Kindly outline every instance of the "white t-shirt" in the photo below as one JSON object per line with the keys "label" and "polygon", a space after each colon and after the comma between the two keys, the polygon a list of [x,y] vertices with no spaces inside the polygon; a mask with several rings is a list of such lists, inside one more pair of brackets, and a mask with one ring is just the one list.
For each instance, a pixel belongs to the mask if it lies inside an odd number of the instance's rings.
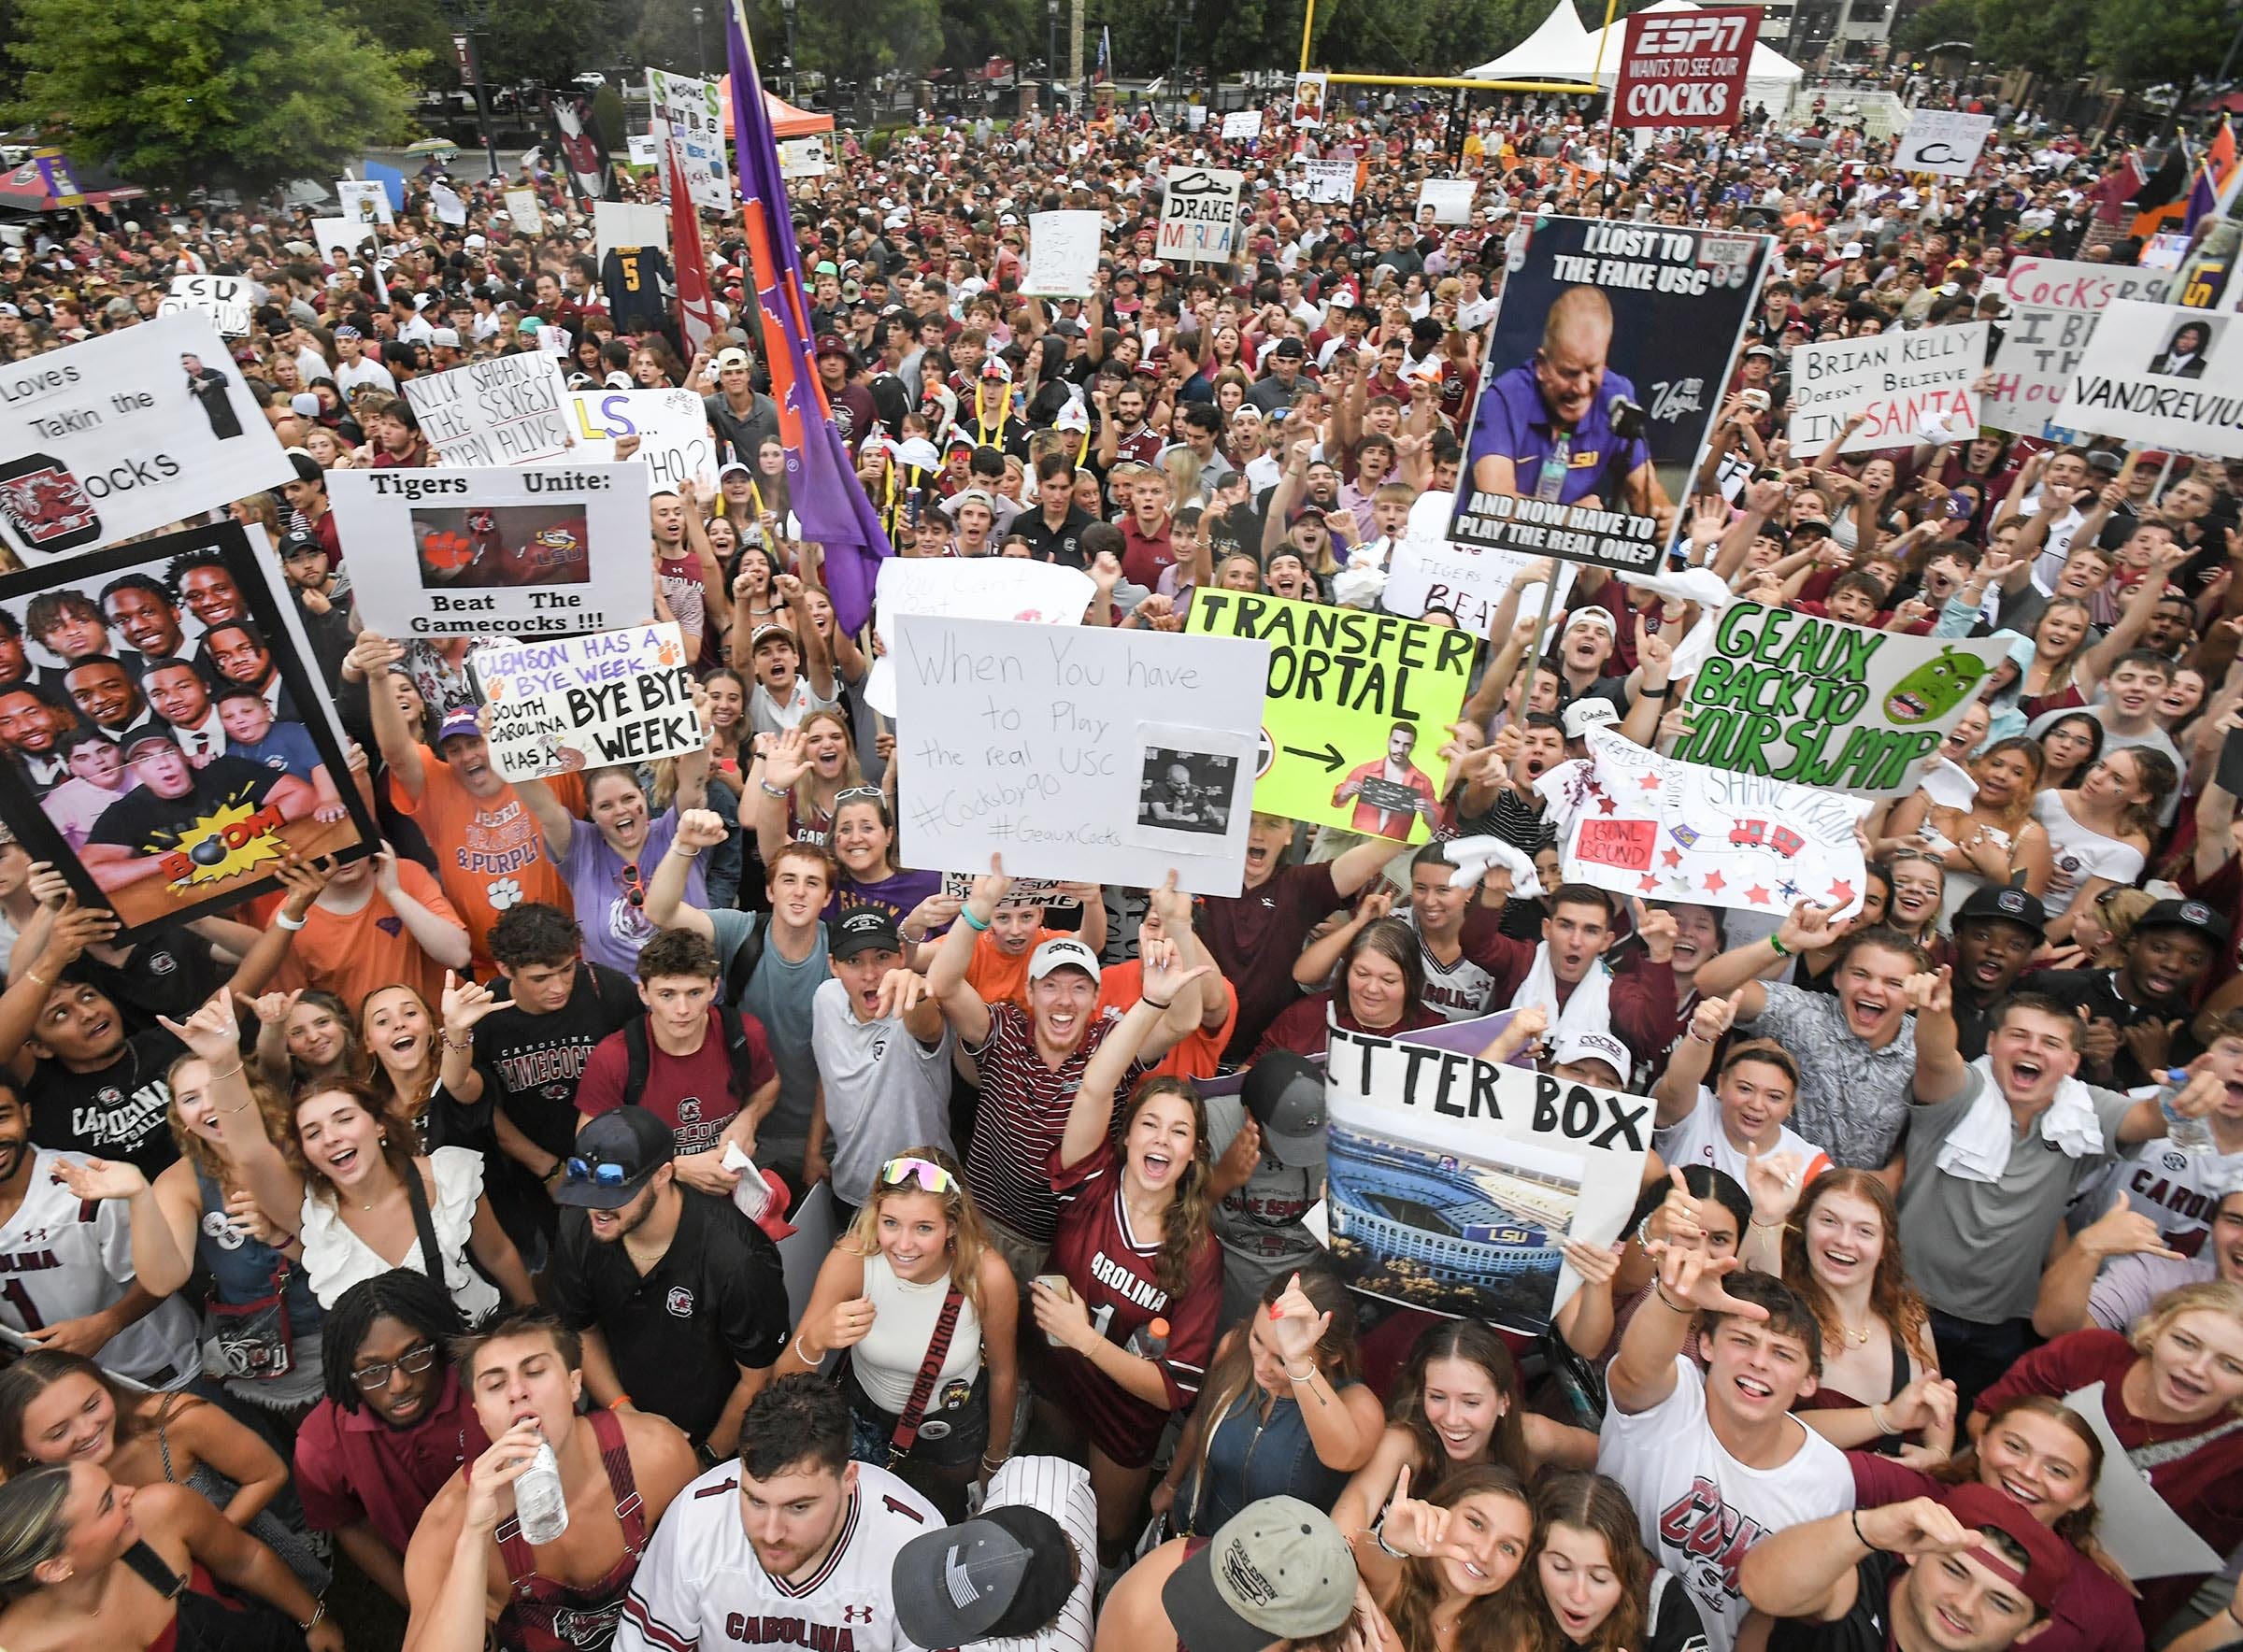
{"label": "white t-shirt", "polygon": [[390,394],[398,393],[394,377],[378,359],[363,354],[357,362],[338,363],[331,375],[346,401],[360,387],[371,385]]}
{"label": "white t-shirt", "polygon": [[[1733,1145],[1721,1126],[1722,1105],[1717,1094],[1701,1084],[1694,1110],[1673,1126],[1653,1132],[1653,1147],[1667,1165],[1706,1164],[1725,1174],[1745,1187],[1747,1154]],[[1775,1151],[1794,1155],[1801,1168],[1802,1187],[1830,1166],[1829,1157],[1822,1149],[1785,1125],[1779,1125]]]}
{"label": "white t-shirt", "polygon": [[2050,914],[2060,914],[2069,906],[2080,885],[2092,879],[2106,878],[2119,884],[2132,884],[2146,865],[2143,850],[2105,836],[2079,823],[2065,807],[2056,790],[2043,790],[2034,800],[2034,814],[2050,840],[2052,874],[2043,900]]}
{"label": "white t-shirt", "polygon": [[836,700],[818,696],[809,687],[806,676],[798,675],[790,696],[783,704],[759,680],[752,685],[749,708],[752,732],[759,733],[777,733],[795,727],[813,711],[835,706]]}
{"label": "white t-shirt", "polygon": [[893,1473],[868,1463],[855,1463],[857,1483],[842,1514],[841,1533],[818,1572],[797,1585],[769,1576],[746,1535],[737,1460],[729,1460],[703,1474],[676,1499],[654,1532],[636,1572],[613,1641],[614,1652],[690,1652],[739,1645],[849,1646],[852,1652],[917,1652],[893,1620],[892,1574],[895,1555],[909,1540],[945,1525],[941,1516],[920,1493]]}
{"label": "white t-shirt", "polygon": [[[128,1206],[123,1201],[82,1202],[55,1176],[58,1164],[89,1162],[87,1155],[35,1148],[23,1202],[0,1231],[0,1324],[18,1332],[39,1330],[99,1312],[116,1303],[134,1281]],[[193,1315],[176,1294],[100,1347],[94,1358],[105,1370],[151,1388],[177,1389],[202,1374]]]}
{"label": "white t-shirt", "polygon": [[1637,1509],[1644,1545],[1684,1585],[1699,1606],[1711,1652],[1730,1652],[1749,1607],[1736,1581],[1742,1556],[1764,1537],[1797,1524],[1846,1511],[1854,1505],[1853,1477],[1843,1452],[1795,1420],[1799,1447],[1779,1467],[1760,1471],[1737,1461],[1722,1448],[1710,1427],[1705,1396],[1705,1374],[1685,1356],[1677,1356],[1675,1389],[1659,1404],[1633,1415],[1609,1406],[1600,1436],[1597,1470],[1620,1482]]}

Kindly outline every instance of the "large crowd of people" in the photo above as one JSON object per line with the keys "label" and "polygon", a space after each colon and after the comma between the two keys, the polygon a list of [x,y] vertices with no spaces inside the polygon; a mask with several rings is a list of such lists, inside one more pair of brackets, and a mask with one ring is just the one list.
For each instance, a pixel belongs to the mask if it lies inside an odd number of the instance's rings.
{"label": "large crowd of people", "polygon": [[[1582,565],[1546,634],[1535,564],[1494,610],[1440,791],[1376,838],[1256,813],[1233,898],[902,864],[895,822],[918,777],[865,694],[879,639],[837,624],[822,546],[804,537],[737,222],[706,228],[723,330],[691,350],[617,271],[557,175],[460,184],[464,223],[414,178],[373,260],[319,253],[306,214],[139,202],[0,249],[0,348],[16,361],[152,319],[178,272],[243,276],[255,301],[234,351],[295,474],[231,511],[264,530],[353,749],[334,776],[276,744],[271,681],[193,565],[0,624],[0,748],[29,791],[114,787],[117,763],[265,766],[322,820],[354,787],[385,840],[363,861],[290,861],[275,893],[229,917],[132,934],[13,841],[1,847],[0,1644],[13,1652],[203,1652],[224,1648],[687,1652],[705,1645],[1132,1652],[1731,1652],[1732,1648],[2208,1652],[2243,1642],[2243,869],[2224,751],[2243,719],[2243,466],[1991,426],[1859,455],[1790,450],[1791,352],[1807,342],[2004,318],[2000,274],[2022,255],[2138,260],[2117,148],[2009,110],[1974,178],[1927,188],[1817,106],[1703,133],[1607,134],[1561,103],[1509,102],[1454,133],[1437,109],[1334,104],[1322,129],[1238,142],[1130,112],[909,132],[794,184],[793,217],[824,404],[899,557],[1036,557],[1090,575],[1089,624],[1176,631],[1199,587],[1377,610],[1412,504],[1455,484],[1509,254],[1550,214],[1763,231],[1778,245],[1678,524],[1674,556],[1743,598],[1898,634],[1998,637],[2009,652],[1909,788],[1869,810],[1859,909],[1637,905],[1563,878],[1542,778],[1600,725],[1658,746],[1687,736],[1676,654],[1697,608]],[[703,396],[718,474],[650,504],[649,595],[687,634],[707,748],[684,758],[511,783],[495,768],[460,640],[391,639],[358,620],[326,484],[332,470],[434,463],[404,389],[416,376],[555,343],[574,388],[679,388]],[[1624,1232],[1563,1246],[1577,1288],[1536,1338],[1351,1293],[1322,1246],[1328,1030],[1401,1034],[1509,1010],[1492,1055],[1648,1099],[1657,1132]],[[1239,261],[1179,266],[1158,256],[1150,192],[1172,160],[1247,173]],[[1021,295],[1030,213],[1066,205],[1103,214],[1106,255],[1086,298]],[[1362,157],[1351,202],[1309,202],[1290,162],[1346,146]],[[1421,216],[1416,183],[1458,170],[1479,181],[1467,223]],[[1507,850],[1462,883],[1450,845],[1477,837]],[[788,1247],[811,1207],[831,1211],[830,1251]],[[512,222],[501,184],[538,191],[540,229]]]}

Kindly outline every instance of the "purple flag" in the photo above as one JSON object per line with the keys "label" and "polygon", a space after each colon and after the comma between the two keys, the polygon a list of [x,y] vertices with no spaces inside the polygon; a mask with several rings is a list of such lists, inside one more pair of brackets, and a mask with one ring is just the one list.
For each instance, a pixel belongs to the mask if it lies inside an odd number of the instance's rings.
{"label": "purple flag", "polygon": [[785,449],[790,498],[805,539],[821,542],[824,550],[824,578],[839,627],[853,634],[869,619],[879,561],[894,553],[834,423],[815,368],[793,227],[763,89],[736,0],[729,0],[727,24],[736,164],[760,333]]}

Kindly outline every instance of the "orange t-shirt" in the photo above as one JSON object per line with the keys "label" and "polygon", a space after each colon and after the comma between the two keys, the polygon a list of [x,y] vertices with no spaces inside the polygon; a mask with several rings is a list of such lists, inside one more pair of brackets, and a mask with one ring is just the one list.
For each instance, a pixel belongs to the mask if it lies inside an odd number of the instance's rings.
{"label": "orange t-shirt", "polygon": [[[314,985],[334,992],[355,1011],[367,994],[385,986],[408,985],[418,990],[433,1012],[440,1007],[446,970],[423,953],[387,898],[377,890],[364,907],[352,914],[333,913],[314,904],[293,946],[294,955]],[[397,875],[404,892],[449,922],[458,923],[460,919],[435,878],[417,862],[400,857]]]}
{"label": "orange t-shirt", "polygon": [[[1169,1076],[1195,1080],[1214,1077],[1235,1028],[1238,1009],[1236,991],[1226,979],[1222,982],[1228,1007],[1223,1020],[1217,1032],[1209,1033],[1203,1027],[1190,1033],[1148,1071],[1148,1076]],[[1117,1015],[1124,1014],[1143,997],[1142,966],[1140,960],[1131,959],[1102,968],[1097,1010],[1111,1008]]]}
{"label": "orange t-shirt", "polygon": [[[487,981],[495,972],[486,946],[488,933],[503,911],[525,902],[545,903],[573,916],[573,901],[560,869],[549,853],[538,822],[509,784],[489,800],[473,797],[435,752],[422,749],[423,790],[417,803],[391,775],[390,796],[397,810],[417,819],[436,856],[444,894],[468,929],[476,975]],[[569,813],[582,814],[581,783],[573,774],[548,782]]]}
{"label": "orange t-shirt", "polygon": [[997,946],[993,933],[978,933],[966,973],[966,980],[987,1005],[1010,1003],[1026,1011],[1027,969],[1036,948],[1047,940],[1059,937],[1075,938],[1075,932],[1039,928],[1031,945],[1016,956],[1006,953]]}

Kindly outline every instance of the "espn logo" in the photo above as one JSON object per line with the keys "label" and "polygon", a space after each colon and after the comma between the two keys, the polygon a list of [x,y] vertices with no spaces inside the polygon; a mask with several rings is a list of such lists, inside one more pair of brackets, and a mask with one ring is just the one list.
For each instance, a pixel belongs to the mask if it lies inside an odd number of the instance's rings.
{"label": "espn logo", "polygon": [[1743,41],[1748,26],[1745,16],[1725,16],[1676,15],[1640,18],[1640,31],[1632,47],[1634,56],[1678,56],[1737,50]]}

